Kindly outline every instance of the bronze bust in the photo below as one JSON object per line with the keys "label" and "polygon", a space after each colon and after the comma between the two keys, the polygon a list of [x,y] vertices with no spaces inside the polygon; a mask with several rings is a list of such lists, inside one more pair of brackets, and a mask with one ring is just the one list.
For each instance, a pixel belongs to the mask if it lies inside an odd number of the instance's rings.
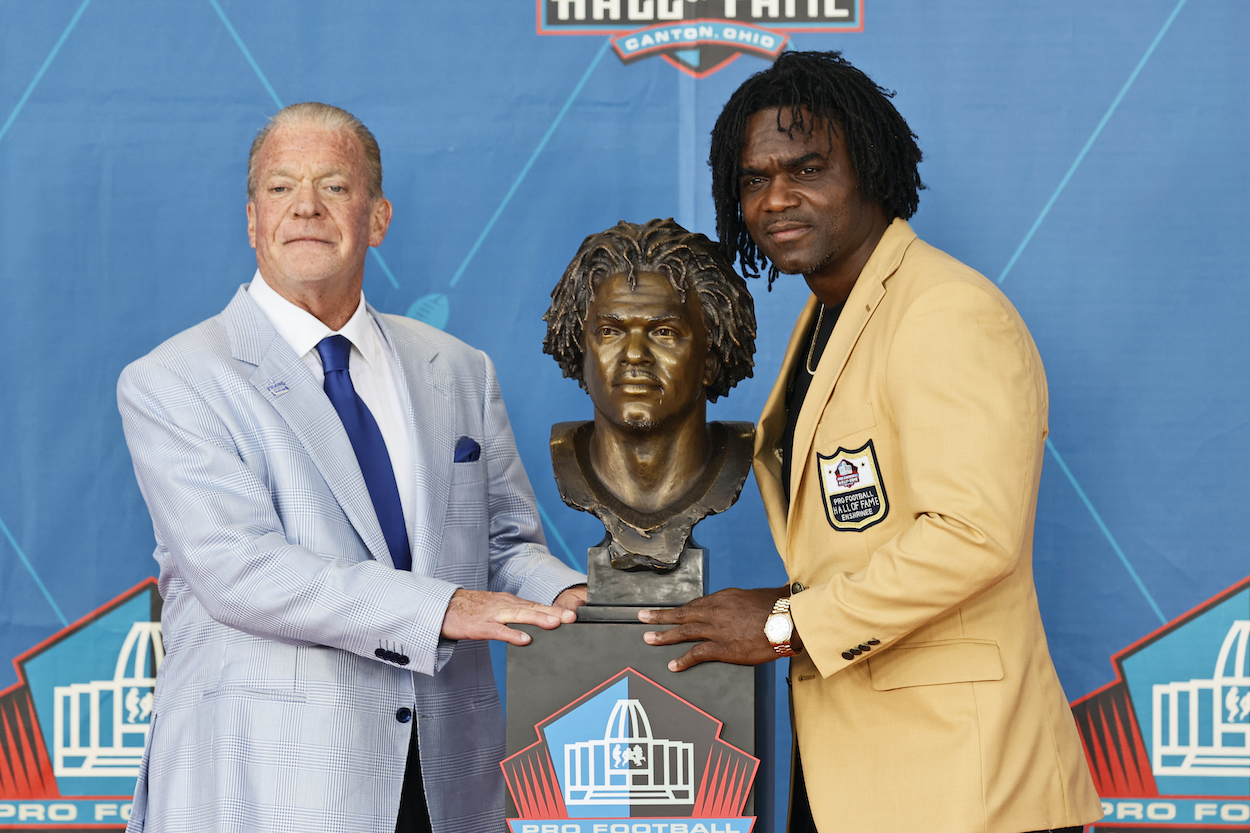
{"label": "bronze bust", "polygon": [[[750,465],[754,428],[748,422],[706,422],[706,401],[715,401],[752,372],[756,325],[752,297],[717,245],[702,234],[691,233],[671,220],[653,220],[641,225],[624,222],[586,239],[553,291],[544,349],[588,392],[594,406],[594,421],[555,424],[551,443],[555,476],[565,503],[594,514],[604,523],[607,535],[601,547],[616,570],[669,572],[677,568],[693,526],[706,515],[724,511],[737,500]],[[594,566],[592,562],[591,597],[595,595]]]}

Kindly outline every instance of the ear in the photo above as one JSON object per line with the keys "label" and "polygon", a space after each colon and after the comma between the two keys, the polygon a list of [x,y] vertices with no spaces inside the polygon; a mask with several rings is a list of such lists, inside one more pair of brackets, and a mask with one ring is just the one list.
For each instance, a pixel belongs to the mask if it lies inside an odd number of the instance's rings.
{"label": "ear", "polygon": [[253,249],[257,248],[256,237],[256,227],[255,206],[254,201],[250,200],[246,203],[247,226],[247,230],[249,242]]}
{"label": "ear", "polygon": [[376,199],[371,212],[370,225],[369,246],[376,247],[381,245],[386,235],[392,216],[392,204],[385,198]]}
{"label": "ear", "polygon": [[705,371],[703,379],[703,384],[705,389],[715,382],[720,372],[720,362],[718,356],[713,352],[710,349],[705,358]]}

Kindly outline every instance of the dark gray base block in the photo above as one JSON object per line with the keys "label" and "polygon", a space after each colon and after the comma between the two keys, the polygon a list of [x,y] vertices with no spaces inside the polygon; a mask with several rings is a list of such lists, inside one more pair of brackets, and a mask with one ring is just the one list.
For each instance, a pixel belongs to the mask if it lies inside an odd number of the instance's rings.
{"label": "dark gray base block", "polygon": [[577,608],[577,621],[584,623],[606,623],[639,624],[638,615],[640,610],[665,606],[655,605],[642,606],[626,605],[596,605],[586,604]]}
{"label": "dark gray base block", "polygon": [[613,568],[608,547],[599,546],[588,549],[588,604],[593,605],[634,605],[648,607],[679,606],[707,594],[708,578],[706,567],[708,560],[706,551],[698,547],[688,547],[681,553],[676,567],[666,572],[650,570],[625,571]]}
{"label": "dark gray base block", "polygon": [[[754,831],[764,833],[770,830],[773,804],[774,676],[771,664],[756,668],[709,662],[680,673],[668,671],[667,662],[683,654],[691,646],[648,646],[641,635],[654,627],[641,624],[615,624],[581,621],[548,631],[532,626],[515,626],[531,635],[533,642],[525,647],[507,646],[507,707],[506,756],[515,754],[539,740],[534,727],[628,667],[724,723],[720,739],[761,760],[755,784],[744,815],[760,817]],[[518,814],[509,794],[507,801],[507,816],[514,819]]]}

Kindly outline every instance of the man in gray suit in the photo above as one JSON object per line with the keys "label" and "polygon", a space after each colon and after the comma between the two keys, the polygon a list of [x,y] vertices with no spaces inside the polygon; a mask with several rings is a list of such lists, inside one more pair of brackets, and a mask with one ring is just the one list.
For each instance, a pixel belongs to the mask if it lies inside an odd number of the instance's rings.
{"label": "man in gray suit", "polygon": [[139,484],[153,518],[163,609],[164,660],[129,829],[155,831],[501,831],[503,725],[486,639],[525,645],[530,637],[506,625],[522,622],[551,629],[571,620],[585,597],[584,576],[560,564],[545,549],[533,494],[520,462],[491,362],[484,354],[425,324],[376,312],[364,303],[362,283],[366,250],[383,242],[392,205],[382,196],[380,155],[371,133],[350,114],[323,104],[286,107],[259,133],[249,160],[247,218],[259,271],[221,314],[171,339],[123,371],[118,401]]}

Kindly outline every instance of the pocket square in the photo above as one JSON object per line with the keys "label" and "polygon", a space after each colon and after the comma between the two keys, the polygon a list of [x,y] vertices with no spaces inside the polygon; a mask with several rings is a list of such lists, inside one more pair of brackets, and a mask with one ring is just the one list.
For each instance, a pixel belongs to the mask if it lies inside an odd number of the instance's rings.
{"label": "pocket square", "polygon": [[481,451],[479,444],[474,440],[467,436],[461,436],[457,441],[454,454],[454,462],[458,463],[465,462],[472,462],[479,459]]}

